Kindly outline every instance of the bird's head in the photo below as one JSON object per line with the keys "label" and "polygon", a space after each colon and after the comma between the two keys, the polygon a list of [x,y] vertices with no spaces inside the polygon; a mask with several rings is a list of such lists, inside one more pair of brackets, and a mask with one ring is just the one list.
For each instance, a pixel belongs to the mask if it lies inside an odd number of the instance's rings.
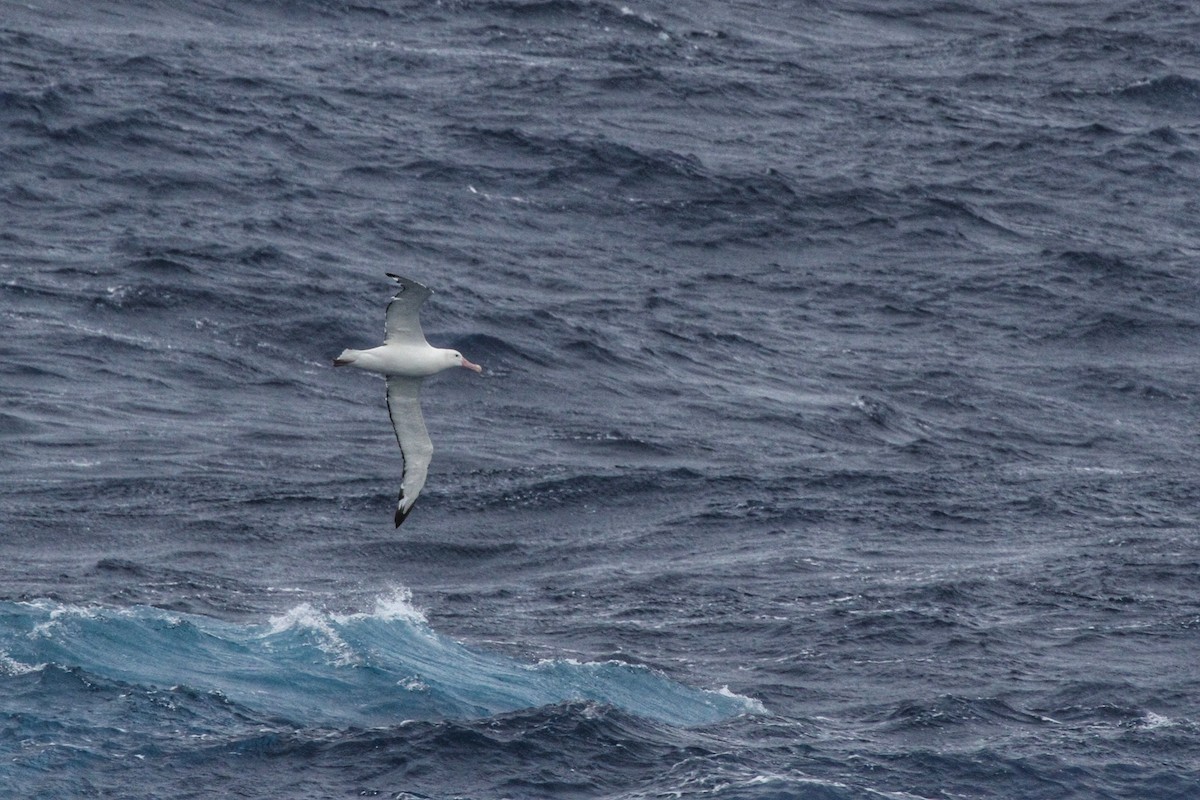
{"label": "bird's head", "polygon": [[452,366],[460,366],[474,371],[478,373],[482,373],[482,367],[470,361],[457,351],[451,350],[447,351],[447,360],[450,361]]}

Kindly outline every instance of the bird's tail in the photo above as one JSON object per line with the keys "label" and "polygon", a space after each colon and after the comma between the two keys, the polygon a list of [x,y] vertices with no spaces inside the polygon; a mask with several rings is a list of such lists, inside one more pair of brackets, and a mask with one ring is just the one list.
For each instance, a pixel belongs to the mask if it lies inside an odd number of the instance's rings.
{"label": "bird's tail", "polygon": [[349,349],[345,349],[333,362],[333,366],[344,366],[352,364],[357,360],[358,351]]}

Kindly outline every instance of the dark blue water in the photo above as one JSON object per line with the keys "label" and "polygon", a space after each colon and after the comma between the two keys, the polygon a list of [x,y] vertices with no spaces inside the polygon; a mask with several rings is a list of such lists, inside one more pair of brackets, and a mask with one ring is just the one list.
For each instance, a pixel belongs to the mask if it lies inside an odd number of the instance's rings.
{"label": "dark blue water", "polygon": [[[598,2],[591,0],[160,2],[0,3],[0,784],[11,797],[254,798],[1195,798],[1200,792],[1200,307],[1200,11],[1173,2]],[[329,367],[340,350],[380,343],[388,272],[410,275],[436,290],[422,316],[428,338],[485,366],[428,381],[424,414],[436,448],[428,485],[403,528],[390,524],[401,468],[378,379]]]}

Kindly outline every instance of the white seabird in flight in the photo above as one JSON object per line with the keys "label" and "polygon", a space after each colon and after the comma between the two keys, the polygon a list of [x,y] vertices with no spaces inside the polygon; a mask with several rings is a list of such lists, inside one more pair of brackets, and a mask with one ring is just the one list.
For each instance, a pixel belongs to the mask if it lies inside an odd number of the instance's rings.
{"label": "white seabird in flight", "polygon": [[426,340],[419,322],[419,307],[432,292],[426,286],[395,274],[386,273],[400,285],[386,309],[384,345],[367,350],[346,349],[334,361],[334,366],[353,366],[385,375],[389,414],[402,453],[404,468],[394,521],[398,528],[411,510],[425,483],[433,448],[423,420],[419,399],[419,391],[424,378],[450,368],[461,367],[481,372],[482,368],[468,360],[455,350],[432,347]]}

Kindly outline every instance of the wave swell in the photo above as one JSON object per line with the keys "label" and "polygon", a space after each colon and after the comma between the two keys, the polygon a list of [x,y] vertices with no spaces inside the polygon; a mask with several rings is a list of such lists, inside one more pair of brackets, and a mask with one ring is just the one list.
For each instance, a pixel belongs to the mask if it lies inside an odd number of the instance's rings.
{"label": "wave swell", "polygon": [[63,605],[49,600],[0,603],[0,685],[21,678],[26,696],[36,698],[36,689],[28,685],[30,675],[42,675],[48,684],[57,684],[64,669],[93,686],[111,686],[117,694],[170,692],[221,697],[251,717],[283,719],[298,727],[345,726],[371,728],[418,720],[474,719],[571,702],[589,702],[614,706],[632,714],[677,726],[703,725],[762,709],[755,701],[727,692],[701,690],[682,685],[649,668],[617,662],[587,663],[561,659],[530,663],[470,648],[434,632],[406,590],[379,599],[372,613],[337,614],[302,604],[263,623],[242,624],[148,607],[113,608]]}

